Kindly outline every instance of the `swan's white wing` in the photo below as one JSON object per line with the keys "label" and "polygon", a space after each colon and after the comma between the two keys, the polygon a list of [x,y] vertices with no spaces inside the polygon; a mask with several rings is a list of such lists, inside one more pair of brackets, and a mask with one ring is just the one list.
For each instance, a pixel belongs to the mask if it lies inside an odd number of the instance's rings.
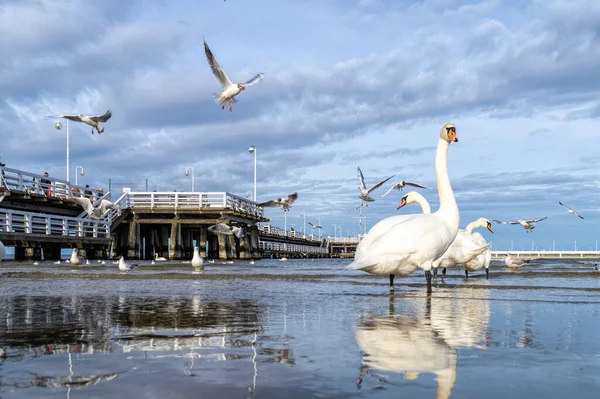
{"label": "swan's white wing", "polygon": [[500,224],[521,224],[517,221],[509,222],[505,222],[497,220],[494,219],[493,221]]}
{"label": "swan's white wing", "polygon": [[263,73],[259,73],[247,81],[242,84],[245,86],[250,86],[258,83],[262,81],[264,77],[264,75]]}
{"label": "swan's white wing", "polygon": [[364,181],[364,177],[362,172],[360,168],[361,167],[357,167],[358,175],[360,183],[360,186],[364,189],[366,189],[366,186]]}
{"label": "swan's white wing", "polygon": [[233,84],[224,71],[210,49],[204,40],[204,47],[207,60],[212,71],[214,75],[222,86],[225,89]]}
{"label": "swan's white wing", "polygon": [[70,198],[70,200],[78,204],[91,216],[93,215],[94,208],[91,202],[88,198],[82,197],[74,197]]}
{"label": "swan's white wing", "polygon": [[112,114],[111,110],[108,110],[105,114],[98,116],[94,116],[90,117],[90,119],[96,122],[105,122],[109,120],[111,118]]}
{"label": "swan's white wing", "polygon": [[374,190],[380,187],[386,182],[395,176],[396,175],[393,175],[377,183],[368,189],[368,191],[369,193]]}

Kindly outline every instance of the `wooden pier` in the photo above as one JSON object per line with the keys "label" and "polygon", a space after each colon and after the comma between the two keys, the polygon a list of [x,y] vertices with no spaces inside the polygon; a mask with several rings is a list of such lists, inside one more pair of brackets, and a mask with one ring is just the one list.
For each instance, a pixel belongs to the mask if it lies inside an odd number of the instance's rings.
{"label": "wooden pier", "polygon": [[513,257],[517,258],[532,259],[600,259],[600,251],[491,251],[492,259],[504,259],[509,254]]}

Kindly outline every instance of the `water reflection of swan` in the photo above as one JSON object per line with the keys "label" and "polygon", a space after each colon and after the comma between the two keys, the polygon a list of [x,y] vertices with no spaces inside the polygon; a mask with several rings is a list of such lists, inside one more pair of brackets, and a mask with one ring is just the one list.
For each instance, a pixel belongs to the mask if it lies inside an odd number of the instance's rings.
{"label": "water reflection of swan", "polygon": [[487,333],[490,320],[489,285],[489,280],[468,280],[459,286],[448,290],[443,297],[432,298],[431,321],[433,327],[445,340],[451,347],[474,347],[482,349],[489,345],[490,338]]}
{"label": "water reflection of swan", "polygon": [[362,361],[366,367],[382,370],[403,373],[406,379],[416,379],[420,373],[426,372],[435,374],[438,385],[436,395],[437,399],[449,398],[456,378],[457,351],[441,338],[432,326],[431,297],[425,299],[425,314],[415,314],[408,316],[405,312],[401,315],[395,315],[393,309],[393,297],[390,297],[390,316],[364,320],[357,325],[355,335],[358,345],[365,354]]}

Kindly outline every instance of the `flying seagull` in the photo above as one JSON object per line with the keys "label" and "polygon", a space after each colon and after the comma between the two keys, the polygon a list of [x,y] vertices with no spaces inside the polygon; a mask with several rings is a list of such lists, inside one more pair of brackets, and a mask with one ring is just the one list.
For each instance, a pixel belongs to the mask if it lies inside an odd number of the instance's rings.
{"label": "flying seagull", "polygon": [[260,207],[277,207],[281,206],[284,211],[289,211],[291,204],[293,204],[298,197],[297,191],[284,198],[279,198],[276,200],[270,200],[262,203],[256,204]]}
{"label": "flying seagull", "polygon": [[372,202],[376,200],[368,195],[374,190],[382,186],[386,182],[395,176],[395,174],[379,182],[367,189],[365,183],[363,174],[360,168],[361,167],[357,167],[358,175],[360,183],[359,190],[360,190],[360,194],[359,198],[362,200],[360,206],[363,206],[363,201],[367,202],[366,206],[368,207],[368,202]]}
{"label": "flying seagull", "polygon": [[527,220],[519,219],[516,221],[509,222],[505,222],[499,221],[494,219],[494,222],[501,224],[509,224],[516,225],[516,224],[520,225],[525,229],[527,233],[531,232],[536,226],[533,224],[539,222],[546,219],[548,217],[542,217],[544,218],[536,219],[531,219]]}
{"label": "flying seagull", "polygon": [[318,225],[314,225],[314,224],[310,222],[306,222],[311,226],[312,229],[318,229],[322,228],[322,227]]}
{"label": "flying seagull", "polygon": [[92,127],[92,134],[94,134],[94,127],[100,135],[104,131],[104,127],[99,122],[105,123],[111,118],[112,114],[111,110],[108,110],[105,114],[98,116],[87,116],[82,114],[76,115],[63,115],[55,117],[57,118],[64,118],[73,121],[78,122],[82,122]]}
{"label": "flying seagull", "polygon": [[569,214],[573,214],[577,216],[582,219],[584,219],[584,217],[580,215],[580,214],[569,207],[565,205],[561,202],[559,200],[559,204],[567,209]]}
{"label": "flying seagull", "polygon": [[222,68],[205,41],[204,42],[204,48],[208,63],[213,73],[223,88],[223,92],[219,93],[214,93],[213,96],[218,104],[222,106],[223,110],[228,103],[231,112],[233,103],[237,102],[234,97],[238,95],[242,91],[246,89],[246,86],[250,86],[260,82],[264,78],[264,73],[259,73],[244,83],[233,84],[225,72]]}
{"label": "flying seagull", "polygon": [[83,197],[70,197],[69,200],[78,204],[85,210],[88,214],[93,219],[99,220],[109,209],[118,209],[118,206],[111,202],[107,200],[103,199],[97,207],[94,207],[90,199]]}
{"label": "flying seagull", "polygon": [[224,223],[219,223],[208,227],[208,231],[214,234],[233,235],[234,235],[238,238],[240,238],[243,234],[243,230],[241,227],[233,226],[228,225]]}
{"label": "flying seagull", "polygon": [[392,186],[390,188],[385,194],[380,197],[384,197],[394,189],[398,190],[402,190],[406,185],[425,189],[429,189],[427,187],[420,185],[416,183],[404,181],[401,181],[396,183]]}

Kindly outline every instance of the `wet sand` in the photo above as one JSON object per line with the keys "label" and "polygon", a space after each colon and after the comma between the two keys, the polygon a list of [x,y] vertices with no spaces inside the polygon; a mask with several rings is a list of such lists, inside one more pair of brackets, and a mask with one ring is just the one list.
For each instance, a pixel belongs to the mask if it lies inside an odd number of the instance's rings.
{"label": "wet sand", "polygon": [[343,269],[349,260],[262,260],[255,263],[207,264],[203,272],[194,272],[190,264],[141,262],[139,269],[123,274],[114,264],[82,266],[4,262],[0,263],[0,398],[139,398],[143,397],[262,398],[505,398],[509,397],[596,398],[600,390],[600,274],[592,269],[593,261],[540,261],[513,271],[494,261],[487,281],[484,272],[472,273],[467,281],[461,269],[449,270],[444,282],[438,275],[432,295],[427,297],[423,272],[396,279],[396,293],[389,295],[387,278]]}

